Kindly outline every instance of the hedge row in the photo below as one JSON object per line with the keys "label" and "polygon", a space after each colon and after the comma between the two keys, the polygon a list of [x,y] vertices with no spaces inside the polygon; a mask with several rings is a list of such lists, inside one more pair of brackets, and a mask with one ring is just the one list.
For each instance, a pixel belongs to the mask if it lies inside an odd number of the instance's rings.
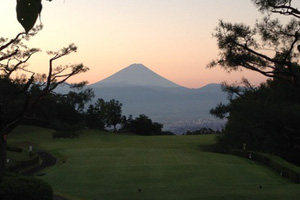
{"label": "hedge row", "polygon": [[285,177],[296,183],[300,183],[300,167],[295,166],[280,158],[261,153],[249,151],[235,150],[233,150],[232,153],[234,155],[250,159],[256,161],[265,165],[276,171],[280,176]]}

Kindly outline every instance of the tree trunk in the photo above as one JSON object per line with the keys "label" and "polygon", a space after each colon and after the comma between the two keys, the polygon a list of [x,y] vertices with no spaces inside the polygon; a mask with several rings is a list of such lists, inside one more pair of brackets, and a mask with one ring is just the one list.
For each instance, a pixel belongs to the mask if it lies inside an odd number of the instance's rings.
{"label": "tree trunk", "polygon": [[6,142],[7,137],[5,132],[2,127],[0,130],[0,183],[1,183],[4,177],[6,164],[6,150],[7,140]]}

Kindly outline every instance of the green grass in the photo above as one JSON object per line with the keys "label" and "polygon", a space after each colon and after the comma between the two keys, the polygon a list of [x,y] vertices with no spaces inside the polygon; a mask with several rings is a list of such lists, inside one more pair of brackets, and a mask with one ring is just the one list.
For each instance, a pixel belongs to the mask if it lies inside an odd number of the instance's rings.
{"label": "green grass", "polygon": [[[214,144],[214,136],[209,135],[201,136],[163,136],[147,137],[110,134],[101,132],[85,131],[80,138],[51,140],[51,130],[29,127],[21,127],[10,135],[10,142],[14,144],[29,141],[34,145],[34,149],[46,149],[61,160],[55,167],[45,170],[46,175],[41,178],[50,183],[56,192],[72,199],[85,200],[114,199],[181,199],[241,199],[245,200],[250,199],[299,199],[300,191],[300,186],[282,178],[267,168],[249,160],[233,156],[202,151],[200,146]],[[261,184],[262,189],[258,188]]]}
{"label": "green grass", "polygon": [[25,161],[30,159],[31,158],[28,152],[12,152],[8,151],[7,154],[7,158],[9,159],[9,163],[7,163],[7,167],[15,165],[18,161]]}

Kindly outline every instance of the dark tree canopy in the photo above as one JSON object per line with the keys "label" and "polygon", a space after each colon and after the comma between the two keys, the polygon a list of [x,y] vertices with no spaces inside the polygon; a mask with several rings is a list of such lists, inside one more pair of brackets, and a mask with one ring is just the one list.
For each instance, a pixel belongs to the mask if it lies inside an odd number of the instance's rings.
{"label": "dark tree canopy", "polygon": [[90,105],[87,110],[86,113],[86,123],[89,128],[103,130],[108,127],[112,126],[114,127],[114,131],[116,131],[116,127],[120,122],[121,124],[122,114],[122,105],[118,100],[112,99],[109,101],[105,101],[104,99],[98,98],[94,105]]}
{"label": "dark tree canopy", "polygon": [[140,135],[148,136],[153,135],[160,135],[164,134],[162,132],[163,125],[159,123],[155,122],[154,122],[147,116],[142,114],[140,115],[134,119],[132,119],[132,115],[131,117],[130,115],[128,119],[124,118],[123,120],[122,129],[123,132],[127,132],[134,133]]}
{"label": "dark tree canopy", "polygon": [[46,96],[53,94],[54,90],[61,84],[68,80],[71,77],[81,73],[85,72],[89,69],[82,64],[75,64],[60,66],[55,66],[55,62],[59,59],[77,51],[77,47],[73,44],[61,49],[62,50],[48,52],[50,57],[49,61],[48,72],[44,74],[37,74],[31,70],[27,63],[31,57],[40,51],[38,48],[30,48],[26,46],[24,41],[27,41],[38,33],[42,26],[37,26],[31,30],[28,34],[24,33],[20,33],[14,39],[0,38],[0,119],[0,182],[4,172],[6,159],[6,149],[7,135],[24,119],[32,117],[31,112],[33,108],[37,106]]}
{"label": "dark tree canopy", "polygon": [[[252,27],[242,23],[235,24],[222,21],[221,20],[213,36],[217,39],[220,51],[219,58],[211,62],[207,67],[214,67],[219,66],[228,71],[244,69],[255,71],[269,78],[266,83],[262,83],[260,86],[254,87],[245,78],[242,85],[224,85],[223,89],[227,92],[230,101],[228,105],[220,104],[210,112],[218,118],[227,118],[228,120],[222,135],[219,138],[219,144],[224,147],[229,149],[234,148],[241,148],[245,142],[251,150],[256,150],[274,153],[298,164],[300,157],[300,69],[299,61],[300,55],[300,12],[294,4],[296,0],[251,0],[254,4],[265,16]],[[285,23],[281,22],[278,17],[284,18]]]}
{"label": "dark tree canopy", "polygon": [[293,6],[293,1],[291,0],[252,0],[254,4],[258,7],[260,11],[265,12],[278,13],[280,14],[293,16],[299,18],[300,18],[300,12],[297,8]]}
{"label": "dark tree canopy", "polygon": [[231,97],[228,105],[220,104],[215,108],[211,110],[211,114],[221,118],[226,117],[228,121],[222,134],[219,139],[219,144],[225,149],[231,150],[232,148],[241,149],[244,143],[247,144],[247,149],[262,151],[279,155],[295,163],[300,164],[300,151],[299,147],[300,143],[300,94],[299,89],[290,84],[286,84],[284,81],[279,79],[275,80],[270,80],[255,88],[251,88],[246,86],[237,90],[231,90],[232,86],[224,86]]}
{"label": "dark tree canopy", "polygon": [[[220,50],[219,58],[211,62],[208,67],[220,66],[229,72],[232,71],[242,69],[248,69],[259,73],[271,78],[280,78],[292,83],[298,87],[300,87],[300,70],[298,65],[300,42],[300,32],[299,13],[298,9],[292,6],[292,0],[253,0],[254,4],[257,5],[260,10],[268,13],[261,22],[257,22],[253,28],[242,23],[232,24],[234,23],[228,23],[221,20],[214,35],[218,42],[218,46]],[[272,17],[277,14],[282,15],[289,15],[291,18],[289,22],[285,24],[282,24],[279,19]]]}

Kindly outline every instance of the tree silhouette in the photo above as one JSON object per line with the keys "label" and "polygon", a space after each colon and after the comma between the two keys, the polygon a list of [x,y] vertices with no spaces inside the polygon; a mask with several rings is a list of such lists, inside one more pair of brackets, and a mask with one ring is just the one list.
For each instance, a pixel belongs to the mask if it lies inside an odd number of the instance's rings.
{"label": "tree silhouette", "polygon": [[109,101],[105,101],[104,99],[98,98],[94,105],[90,105],[87,110],[86,113],[86,123],[89,128],[103,130],[107,127],[113,126],[114,127],[114,131],[116,131],[116,127],[120,122],[121,124],[122,114],[122,105],[118,100],[112,99]]}
{"label": "tree silhouette", "polygon": [[[220,104],[214,109],[210,113],[220,118],[227,118],[228,120],[222,135],[219,138],[219,144],[229,148],[241,148],[243,143],[247,143],[247,147],[253,150],[257,150],[274,153],[298,164],[300,156],[299,145],[300,128],[299,124],[300,96],[300,67],[299,63],[300,49],[300,11],[294,5],[292,0],[251,0],[260,11],[267,14],[260,22],[257,22],[253,28],[242,23],[238,24],[227,23],[221,20],[214,34],[217,39],[220,51],[219,58],[211,62],[208,67],[220,66],[229,72],[235,70],[246,69],[255,71],[271,79],[257,87],[253,87],[247,80],[243,80],[244,87],[231,85],[224,85],[224,89],[229,95],[229,99],[230,103],[228,105]],[[284,24],[275,16],[287,16],[289,21]]]}
{"label": "tree silhouette", "polygon": [[[88,70],[88,68],[82,64],[79,64],[60,66],[55,67],[55,61],[77,51],[77,47],[73,44],[70,45],[58,51],[51,51],[47,53],[51,56],[49,61],[48,74],[36,74],[35,72],[31,71],[27,64],[26,64],[30,58],[40,50],[36,48],[29,48],[24,44],[24,40],[28,40],[38,33],[38,31],[43,27],[39,26],[34,28],[28,33],[20,33],[14,38],[10,40],[5,38],[0,38],[0,180],[3,178],[4,174],[6,159],[6,147],[8,135],[21,121],[29,116],[30,110],[34,108],[44,97],[52,93],[57,86],[63,83],[73,76]],[[34,88],[39,88],[38,90],[34,90]]]}
{"label": "tree silhouette", "polygon": [[108,126],[112,126],[114,127],[114,131],[116,131],[116,128],[117,124],[121,123],[122,111],[122,104],[117,100],[113,99],[109,101],[107,101],[105,107],[106,107],[105,110],[106,125]]}
{"label": "tree silhouette", "polygon": [[125,132],[134,133],[140,135],[148,136],[153,135],[161,135],[163,126],[162,124],[155,122],[154,122],[147,116],[143,114],[140,115],[134,119],[133,120],[131,114],[127,120],[126,117],[123,118],[122,123],[122,131]]}
{"label": "tree silhouette", "polygon": [[[242,23],[237,24],[227,23],[221,20],[213,36],[217,38],[220,55],[218,59],[212,61],[207,67],[211,67],[220,66],[230,72],[231,71],[238,70],[242,68],[252,70],[271,78],[277,78],[282,79],[294,84],[295,86],[300,87],[300,72],[298,64],[299,53],[300,27],[299,18],[300,20],[300,11],[295,7],[293,7],[292,0],[252,0],[261,12],[266,12],[267,14],[261,22],[257,22],[253,28]],[[292,19],[286,24],[282,24],[277,18],[273,19],[271,14],[278,14],[284,16],[288,16]]]}

